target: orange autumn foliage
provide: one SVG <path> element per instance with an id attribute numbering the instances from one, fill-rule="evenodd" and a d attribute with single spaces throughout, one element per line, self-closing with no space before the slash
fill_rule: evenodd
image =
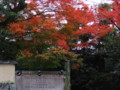
<path id="1" fill-rule="evenodd" d="M 26 50 L 21 51 L 19 54 L 23 57 L 31 57 L 33 54 L 29 52 L 29 51 L 25 49 Z"/>
<path id="2" fill-rule="evenodd" d="M 120 1 L 118 0 L 110 0 L 113 2 L 110 4 L 104 4 L 99 7 L 97 15 L 99 20 L 99 21 L 103 21 L 106 25 L 111 25 L 113 29 L 114 28 L 116 28 L 119 32 L 120 28 L 120 13 L 119 15 L 120 9 Z"/>
<path id="3" fill-rule="evenodd" d="M 82 3 L 82 0 L 77 0 L 79 1 L 73 0 L 39 0 L 41 1 L 33 0 L 29 0 L 29 2 L 26 8 L 22 11 L 23 13 L 23 18 L 19 19 L 18 20 L 17 22 L 9 24 L 8 27 L 11 34 L 18 35 L 20 36 L 23 35 L 22 37 L 26 37 L 25 36 L 28 32 L 32 33 L 33 40 L 34 44 L 37 43 L 49 43 L 57 45 L 64 48 L 69 49 L 69 47 L 71 44 L 72 40 L 77 39 L 78 39 L 80 35 L 92 34 L 91 35 L 90 39 L 91 38 L 97 39 L 106 35 L 110 32 L 112 28 L 107 25 L 99 25 L 98 21 L 97 21 L 93 11 L 89 8 L 88 7 L 86 4 Z M 82 44 L 80 45 L 84 47 L 84 44 Z M 40 38 L 35 38 L 38 37 Z"/>

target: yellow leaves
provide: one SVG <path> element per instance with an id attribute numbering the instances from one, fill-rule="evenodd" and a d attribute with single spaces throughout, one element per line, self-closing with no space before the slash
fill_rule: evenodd
<path id="1" fill-rule="evenodd" d="M 59 60 L 70 60 L 68 59 L 75 60 L 73 59 L 77 58 L 77 54 L 72 53 L 74 52 L 69 52 L 69 51 L 64 49 L 60 47 L 56 47 L 58 48 L 53 48 L 42 54 L 35 55 L 37 56 L 35 57 L 44 58 L 45 58 L 46 61 L 46 59 L 51 60 L 51 58 L 56 59 L 56 61 L 58 56 L 59 58 Z M 44 59 L 43 58 L 43 60 L 44 60 Z"/>

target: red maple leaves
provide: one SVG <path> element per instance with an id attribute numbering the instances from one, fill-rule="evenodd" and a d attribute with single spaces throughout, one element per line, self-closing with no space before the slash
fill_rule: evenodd
<path id="1" fill-rule="evenodd" d="M 32 2 L 28 3 L 28 7 L 23 10 L 23 19 L 18 20 L 18 22 L 12 23 L 8 25 L 10 33 L 18 35 L 24 34 L 28 31 L 30 31 L 32 33 L 33 37 L 37 35 L 40 36 L 45 39 L 36 40 L 44 43 L 47 42 L 54 44 L 58 44 L 56 45 L 69 49 L 69 47 L 71 44 L 70 42 L 74 39 L 78 39 L 80 35 L 92 34 L 90 38 L 94 38 L 97 39 L 104 36 L 108 34 L 112 29 L 113 28 L 108 25 L 101 25 L 100 26 L 99 21 L 105 18 L 106 17 L 111 19 L 112 20 L 113 20 L 119 24 L 120 22 L 119 18 L 120 20 L 119 14 L 115 14 L 117 16 L 113 19 L 114 14 L 113 13 L 114 12 L 118 12 L 119 10 L 117 5 L 116 5 L 117 3 L 113 5 L 115 7 L 115 11 L 112 11 L 108 12 L 105 8 L 104 11 L 100 10 L 99 11 L 100 14 L 98 15 L 99 19 L 95 16 L 93 11 L 92 10 L 88 8 L 88 6 L 84 4 L 79 1 L 78 2 L 73 0 L 45 0 L 47 1 L 42 0 L 39 2 L 32 0 L 30 1 Z M 106 16 L 104 16 L 104 13 L 106 13 Z M 63 20 L 66 23 L 62 23 Z M 113 0 L 116 1 L 118 0 Z M 26 17 L 24 16 L 27 15 Z M 46 38 L 47 37 L 49 38 Z"/>

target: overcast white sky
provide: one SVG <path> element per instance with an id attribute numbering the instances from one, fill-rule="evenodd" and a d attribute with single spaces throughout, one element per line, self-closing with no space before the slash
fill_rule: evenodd
<path id="1" fill-rule="evenodd" d="M 88 4 L 95 5 L 97 5 L 101 3 L 107 3 L 105 2 L 110 3 L 110 0 L 82 0 Z"/>

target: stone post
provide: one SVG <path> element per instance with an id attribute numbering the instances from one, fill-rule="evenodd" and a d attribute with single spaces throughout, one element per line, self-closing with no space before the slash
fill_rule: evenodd
<path id="1" fill-rule="evenodd" d="M 65 77 L 65 86 L 64 90 L 71 90 L 70 75 L 70 60 L 67 60 L 65 64 L 65 72 L 66 70 Z"/>
<path id="2" fill-rule="evenodd" d="M 0 61 L 0 90 L 16 90 L 15 79 L 15 64 L 17 64 L 17 62 L 15 61 Z"/>

